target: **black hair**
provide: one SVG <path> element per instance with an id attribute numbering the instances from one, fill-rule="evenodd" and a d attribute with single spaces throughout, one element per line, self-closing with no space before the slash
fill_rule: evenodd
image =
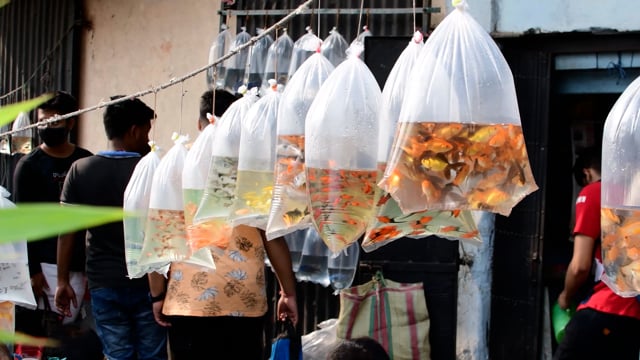
<path id="1" fill-rule="evenodd" d="M 228 91 L 223 89 L 215 89 L 215 114 L 212 110 L 213 106 L 213 90 L 208 90 L 203 93 L 200 98 L 199 120 L 202 125 L 210 124 L 207 118 L 207 113 L 220 117 L 232 103 L 241 97 L 243 95 L 235 95 Z"/>
<path id="2" fill-rule="evenodd" d="M 582 186 L 586 185 L 586 177 L 583 170 L 591 168 L 599 173 L 601 172 L 601 151 L 600 147 L 595 146 L 591 146 L 583 149 L 577 153 L 577 157 L 574 163 L 573 170 L 574 178 L 578 184 Z"/>
<path id="3" fill-rule="evenodd" d="M 361 337 L 343 341 L 329 353 L 327 360 L 391 360 L 385 349 L 375 340 L 369 337 Z"/>
<path id="4" fill-rule="evenodd" d="M 149 107 L 140 100 L 135 98 L 107 106 L 103 116 L 105 131 L 109 140 L 116 138 L 120 138 L 134 125 L 143 125 L 149 123 L 155 116 L 154 110 Z M 123 97 L 123 95 L 111 96 L 111 100 L 115 100 Z"/>
<path id="5" fill-rule="evenodd" d="M 67 114 L 78 110 L 78 102 L 76 98 L 69 93 L 64 91 L 56 91 L 53 97 L 36 108 L 47 111 L 53 111 L 61 115 Z"/>

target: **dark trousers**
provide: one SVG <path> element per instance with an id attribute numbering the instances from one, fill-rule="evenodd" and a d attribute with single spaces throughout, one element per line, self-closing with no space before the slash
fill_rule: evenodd
<path id="1" fill-rule="evenodd" d="M 575 313 L 566 327 L 564 339 L 559 345 L 554 355 L 553 360 L 565 360 L 574 359 L 578 360 L 597 359 L 638 360 L 640 348 L 640 320 L 628 317 L 609 314 L 590 309 L 584 309 Z"/>
<path id="2" fill-rule="evenodd" d="M 232 317 L 228 316 L 216 317 L 172 316 L 169 318 L 172 325 L 169 329 L 169 344 L 174 360 L 211 359 L 228 359 L 257 360 L 263 359 L 264 343 L 264 333 L 265 317 Z"/>

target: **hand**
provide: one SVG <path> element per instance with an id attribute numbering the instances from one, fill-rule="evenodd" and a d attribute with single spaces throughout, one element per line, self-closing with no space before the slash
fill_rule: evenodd
<path id="1" fill-rule="evenodd" d="M 567 294 L 564 292 L 566 291 L 562 291 L 559 296 L 557 301 L 560 308 L 564 310 L 568 309 L 570 305 L 570 302 L 568 298 L 567 300 Z"/>
<path id="2" fill-rule="evenodd" d="M 34 294 L 36 298 L 36 299 L 45 298 L 46 298 L 46 295 L 44 291 L 46 288 L 48 291 L 49 287 L 43 273 L 41 272 L 36 274 L 31 277 L 31 283 Z"/>
<path id="3" fill-rule="evenodd" d="M 162 311 L 164 300 L 160 300 L 152 303 L 153 312 L 155 320 L 160 326 L 165 327 L 170 327 L 171 323 L 167 321 L 165 316 L 162 312 Z"/>
<path id="4" fill-rule="evenodd" d="M 281 295 L 278 301 L 277 308 L 278 318 L 283 321 L 285 318 L 289 318 L 295 326 L 298 321 L 298 310 L 297 303 L 295 295 Z"/>
<path id="5" fill-rule="evenodd" d="M 71 303 L 77 309 L 78 305 L 75 292 L 69 283 L 64 284 L 58 284 L 55 295 L 54 300 L 55 305 L 58 311 L 62 314 L 66 316 L 71 317 Z"/>

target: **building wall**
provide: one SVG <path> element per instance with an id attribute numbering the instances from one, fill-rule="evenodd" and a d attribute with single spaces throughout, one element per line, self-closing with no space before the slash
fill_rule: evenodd
<path id="1" fill-rule="evenodd" d="M 83 33 L 80 77 L 80 108 L 96 105 L 116 94 L 130 94 L 168 82 L 172 78 L 179 77 L 207 64 L 209 48 L 217 30 L 219 18 L 215 13 L 219 8 L 219 0 L 183 0 L 179 2 L 168 0 L 112 0 L 108 1 L 84 0 L 85 19 L 91 24 Z M 172 132 L 181 130 L 193 139 L 197 136 L 198 100 L 202 92 L 207 89 L 204 72 L 182 83 L 175 85 L 157 93 L 145 96 L 141 100 L 157 110 L 157 120 L 150 135 L 161 146 L 168 149 L 172 143 L 170 139 Z M 79 127 L 79 144 L 93 151 L 105 149 L 107 143 L 102 124 L 103 108 L 81 115 Z"/>

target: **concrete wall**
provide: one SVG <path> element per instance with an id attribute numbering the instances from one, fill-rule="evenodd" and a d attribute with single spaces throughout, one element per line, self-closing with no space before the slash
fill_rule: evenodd
<path id="1" fill-rule="evenodd" d="M 130 94 L 167 82 L 172 78 L 181 76 L 207 64 L 209 48 L 218 28 L 219 18 L 216 11 L 220 8 L 219 0 L 183 0 L 179 2 L 168 0 L 84 0 L 85 17 L 91 24 L 91 29 L 84 32 L 80 77 L 80 108 L 96 105 L 115 94 Z M 157 93 L 157 96 L 149 95 L 142 98 L 145 103 L 156 109 L 158 117 L 149 136 L 166 149 L 172 144 L 170 138 L 172 132 L 182 130 L 194 139 L 197 134 L 196 126 L 199 96 L 206 90 L 205 74 L 201 73 L 183 83 L 183 89 L 179 84 Z M 102 123 L 102 109 L 81 115 L 79 127 L 79 144 L 93 151 L 104 150 L 107 144 Z M 181 107 L 181 93 L 186 92 Z"/>

